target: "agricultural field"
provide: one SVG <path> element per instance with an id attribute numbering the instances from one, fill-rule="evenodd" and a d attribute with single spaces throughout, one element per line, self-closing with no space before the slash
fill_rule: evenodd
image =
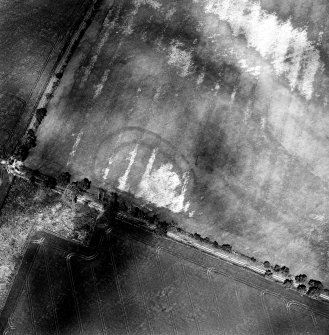
<path id="1" fill-rule="evenodd" d="M 289 267 L 292 274 L 304 273 L 329 285 L 329 230 L 327 132 L 328 75 L 324 70 L 328 60 L 318 48 L 327 48 L 326 35 L 319 30 L 320 24 L 327 25 L 326 8 L 319 9 L 319 1 L 310 2 L 307 15 L 297 6 L 283 7 L 283 1 L 272 1 L 279 6 L 271 7 L 267 0 L 255 5 L 253 1 L 216 1 L 126 0 L 115 1 L 110 11 L 100 10 L 78 46 L 48 107 L 48 113 L 37 134 L 38 144 L 26 162 L 29 167 L 54 175 L 67 170 L 77 179 L 88 177 L 95 186 L 130 194 L 157 207 L 170 211 L 177 224 L 185 230 L 232 246 L 235 250 L 260 260 Z M 309 16 L 313 23 L 308 25 Z"/>
<path id="2" fill-rule="evenodd" d="M 1 47 L 0 58 L 0 151 L 1 157 L 12 152 L 15 146 L 26 130 L 35 109 L 54 71 L 60 57 L 75 31 L 78 27 L 91 4 L 92 0 L 60 0 L 56 1 L 46 0 L 16 0 L 10 1 L 0 0 L 0 43 Z M 8 188 L 8 177 L 0 175 L 0 207 Z"/>
<path id="3" fill-rule="evenodd" d="M 111 224 L 111 231 L 98 232 L 98 238 L 93 239 L 90 248 L 60 238 L 50 233 L 40 232 L 31 238 L 20 270 L 0 319 L 3 327 L 7 326 L 6 334 L 148 334 L 232 334 L 237 335 L 278 334 L 327 334 L 329 327 L 329 305 L 325 303 L 300 296 L 297 292 L 286 289 L 253 273 L 212 257 L 190 247 L 133 226 L 123 220 Z M 6 323 L 10 315 L 10 324 Z"/>
<path id="4" fill-rule="evenodd" d="M 87 0 L 83 1 L 76 0 L 64 1 L 35 1 L 0 1 L 1 20 L 0 39 L 1 43 L 0 66 L 0 93 L 1 105 L 0 116 L 2 121 L 0 129 L 6 134 L 1 133 L 1 147 L 8 150 L 13 147 L 8 142 L 13 137 L 20 138 L 27 127 L 27 123 L 31 117 L 31 113 L 47 84 L 57 62 L 59 56 L 68 40 L 72 35 L 73 30 L 76 29 L 91 2 Z M 16 129 L 21 122 L 24 129 Z"/>
<path id="5" fill-rule="evenodd" d="M 113 192 L 126 199 L 151 210 L 155 219 L 163 214 L 181 235 L 226 245 L 236 257 L 246 257 L 247 261 L 289 267 L 286 278 L 299 274 L 322 281 L 329 288 L 329 182 L 327 147 L 329 74 L 328 43 L 329 20 L 326 16 L 329 6 L 317 0 L 304 7 L 282 0 L 265 1 L 197 0 L 101 0 L 65 69 L 56 67 L 93 2 L 89 0 L 47 1 L 0 1 L 0 121 L 0 156 L 7 156 L 22 137 L 37 106 L 47 107 L 47 113 L 36 133 L 37 145 L 29 153 L 25 166 L 53 177 L 69 171 L 74 181 L 89 178 L 97 195 Z M 236 266 L 182 243 L 140 227 L 111 213 L 106 232 L 97 224 L 98 212 L 85 205 L 68 207 L 62 197 L 46 188 L 10 177 L 0 169 L 0 208 L 10 184 L 11 189 L 0 211 L 0 331 L 6 334 L 223 334 L 228 335 L 253 334 L 329 334 L 329 304 L 309 297 L 241 267 Z M 56 90 L 44 90 L 52 82 Z"/>

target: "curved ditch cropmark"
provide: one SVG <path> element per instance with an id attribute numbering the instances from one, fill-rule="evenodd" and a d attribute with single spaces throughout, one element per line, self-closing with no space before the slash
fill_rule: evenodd
<path id="1" fill-rule="evenodd" d="M 95 156 L 94 162 L 94 173 L 95 179 L 100 180 L 104 188 L 113 186 L 117 187 L 120 191 L 129 192 L 159 207 L 165 207 L 176 213 L 181 212 L 185 213 L 189 210 L 190 204 L 187 200 L 194 184 L 194 173 L 186 159 L 176 151 L 172 144 L 153 132 L 137 127 L 127 127 L 119 130 L 111 135 L 101 144 L 99 149 Z"/>
<path id="2" fill-rule="evenodd" d="M 309 307 L 303 304 L 296 301 L 289 301 L 287 304 L 287 308 L 292 322 L 295 334 L 298 334 L 303 332 L 312 334 L 317 335 L 319 334 L 319 331 L 316 319 L 313 310 Z M 293 309 L 294 309 L 298 317 L 298 313 L 303 315 L 297 319 L 293 314 Z M 304 313 L 308 313 L 307 315 L 302 313 L 295 308 L 297 307 L 304 310 Z M 308 328 L 311 323 L 313 325 L 312 329 L 306 329 Z M 307 321 L 307 318 L 311 318 L 312 321 L 310 322 Z M 300 329 L 302 325 L 304 329 Z"/>
<path id="3" fill-rule="evenodd" d="M 274 335 L 278 332 L 286 332 L 289 334 L 294 334 L 294 330 L 293 323 L 289 312 L 288 303 L 281 295 L 270 291 L 266 290 L 261 292 L 262 303 L 268 317 L 272 332 Z M 266 296 L 274 298 L 274 300 L 277 300 L 281 301 L 281 306 L 277 302 L 267 300 Z M 286 313 L 283 313 L 285 309 Z M 271 311 L 268 310 L 271 308 Z M 270 304 L 273 303 L 273 305 Z"/>

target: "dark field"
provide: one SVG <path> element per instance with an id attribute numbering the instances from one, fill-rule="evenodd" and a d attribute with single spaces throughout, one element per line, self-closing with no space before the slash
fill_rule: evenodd
<path id="1" fill-rule="evenodd" d="M 56 67 L 61 56 L 72 36 L 82 20 L 85 13 L 92 4 L 92 0 L 16 0 L 10 1 L 0 0 L 0 44 L 1 48 L 0 57 L 0 156 L 12 153 L 19 139 L 23 136 L 47 84 Z M 4 196 L 8 190 L 8 177 L 0 175 L 0 206 L 2 205 Z"/>
<path id="2" fill-rule="evenodd" d="M 1 104 L 0 115 L 1 119 L 0 132 L 1 147 L 8 150 L 12 147 L 8 141 L 13 135 L 19 139 L 25 129 L 17 129 L 19 123 L 26 128 L 31 115 L 31 110 L 39 100 L 57 63 L 60 54 L 88 8 L 92 2 L 88 0 L 50 1 L 46 0 L 20 1 L 2 1 L 0 3 L 0 40 L 1 44 L 0 63 L 0 98 Z"/>
<path id="3" fill-rule="evenodd" d="M 194 249 L 175 242 L 167 238 L 160 237 L 119 220 L 110 232 L 97 231 L 89 249 L 46 233 L 40 233 L 31 239 L 21 268 L 6 305 L 1 315 L 1 322 L 4 327 L 10 316 L 10 325 L 5 334 L 129 334 L 211 334 L 251 334 L 292 334 L 328 334 L 329 324 L 329 305 L 300 296 L 296 292 L 288 290 L 257 275 L 214 258 Z"/>

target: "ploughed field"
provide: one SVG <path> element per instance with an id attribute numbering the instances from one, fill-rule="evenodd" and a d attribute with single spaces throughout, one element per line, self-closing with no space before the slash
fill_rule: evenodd
<path id="1" fill-rule="evenodd" d="M 294 291 L 288 290 L 253 273 L 207 255 L 195 249 L 129 224 L 124 221 L 117 221 L 109 231 L 96 230 L 89 248 L 63 239 L 49 233 L 41 232 L 31 238 L 21 267 L 1 316 L 1 325 L 8 330 L 6 334 L 171 334 L 248 334 L 252 335 L 261 334 L 328 334 L 329 324 L 329 308 L 328 304 L 301 296 Z"/>

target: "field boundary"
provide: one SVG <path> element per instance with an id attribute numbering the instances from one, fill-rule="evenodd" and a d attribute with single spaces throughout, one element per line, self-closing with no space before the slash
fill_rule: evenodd
<path id="1" fill-rule="evenodd" d="M 132 199 L 128 198 L 128 208 L 125 197 L 119 200 L 126 207 L 123 209 L 118 207 L 115 211 L 116 218 L 120 220 L 128 221 L 130 225 L 146 229 L 167 237 L 172 240 L 197 249 L 205 253 L 232 264 L 249 270 L 266 278 L 270 281 L 283 285 L 288 278 L 291 282 L 291 287 L 286 289 L 293 289 L 295 292 L 299 284 L 293 280 L 292 274 L 281 275 L 265 269 L 264 264 L 251 257 L 249 257 L 233 250 L 230 245 L 224 245 L 220 246 L 216 241 L 212 243 L 208 238 L 203 239 L 197 234 L 192 234 L 184 231 L 178 227 L 174 223 L 169 224 L 153 216 L 152 220 L 148 215 L 154 213 L 152 207 L 148 208 L 132 201 Z M 107 210 L 108 202 L 115 201 L 115 189 L 111 194 L 107 194 L 108 198 L 105 203 L 93 193 L 85 192 L 76 195 L 76 202 L 88 205 L 88 206 L 97 210 L 102 216 Z M 13 169 L 9 166 L 7 166 L 12 174 L 29 181 L 29 178 L 25 175 L 23 162 L 21 162 Z M 320 300 L 324 302 L 329 302 L 329 295 L 325 292 L 321 292 L 317 299 L 308 295 L 306 296 L 313 300 Z M 56 185 L 51 189 L 55 192 L 64 195 L 66 187 Z M 7 161 L 1 161 L 0 164 L 8 165 Z M 36 181 L 36 183 L 42 186 L 42 178 L 41 181 Z M 225 246 L 230 248 L 229 252 L 225 248 Z M 270 272 L 270 276 L 266 276 L 268 271 Z M 33 169 L 29 172 L 33 174 Z M 193 235 L 198 235 L 198 239 Z M 136 213 L 136 208 L 139 211 Z"/>
<path id="2" fill-rule="evenodd" d="M 206 253 L 217 257 L 225 261 L 227 261 L 233 264 L 241 267 L 246 268 L 256 273 L 261 275 L 265 275 L 266 271 L 262 267 L 254 265 L 249 264 L 249 262 L 244 260 L 236 255 L 227 253 L 223 251 L 213 249 L 196 242 L 191 239 L 187 239 L 186 237 L 181 234 L 171 232 L 167 232 L 167 236 L 181 243 L 189 245 L 198 249 Z M 272 277 L 275 282 L 283 283 L 287 278 L 278 274 L 273 273 Z M 320 298 L 329 303 L 329 296 L 325 294 L 321 293 Z M 294 288 L 298 288 L 298 284 L 294 283 L 292 284 Z"/>

